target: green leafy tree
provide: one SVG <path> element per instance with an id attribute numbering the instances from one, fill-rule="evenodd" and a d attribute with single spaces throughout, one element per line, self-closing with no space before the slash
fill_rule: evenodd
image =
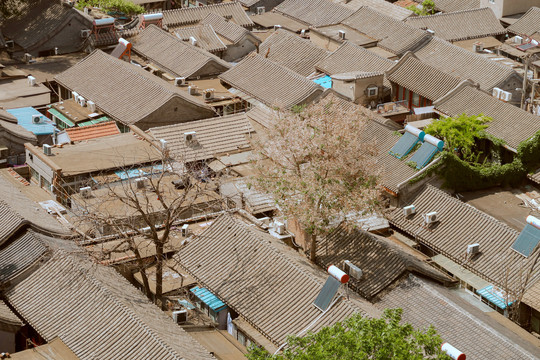
<path id="1" fill-rule="evenodd" d="M 482 114 L 475 116 L 470 116 L 463 114 L 458 116 L 445 118 L 435 121 L 425 128 L 426 133 L 437 137 L 444 140 L 447 147 L 450 151 L 460 153 L 464 160 L 474 163 L 477 156 L 475 153 L 475 146 L 478 139 L 487 138 L 491 137 L 484 131 L 489 125 L 485 125 L 493 119 Z"/>
<path id="2" fill-rule="evenodd" d="M 339 360 L 361 360 L 365 359 L 380 360 L 386 359 L 401 360 L 441 359 L 451 359 L 439 349 L 442 341 L 435 329 L 431 326 L 424 331 L 414 329 L 412 325 L 401 323 L 402 309 L 386 309 L 382 317 L 378 319 L 363 317 L 359 314 L 355 314 L 343 322 L 322 329 L 317 333 L 310 332 L 305 337 L 292 336 L 288 338 L 286 348 L 281 354 L 271 355 L 266 350 L 256 347 L 251 347 L 247 357 L 251 360 L 324 360 L 332 359 Z"/>
<path id="3" fill-rule="evenodd" d="M 420 7 L 413 5 L 412 5 L 406 8 L 412 11 L 416 14 L 421 16 L 432 15 L 435 13 L 435 4 L 433 0 L 424 0 L 421 5 Z"/>
<path id="4" fill-rule="evenodd" d="M 139 6 L 128 0 L 81 0 L 76 5 L 77 9 L 81 10 L 88 6 L 91 7 L 98 7 L 107 12 L 116 13 L 122 13 L 128 15 L 142 14 L 145 11 L 143 7 Z"/>

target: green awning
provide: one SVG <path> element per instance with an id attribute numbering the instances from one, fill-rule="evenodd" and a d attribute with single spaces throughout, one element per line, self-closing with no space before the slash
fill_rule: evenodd
<path id="1" fill-rule="evenodd" d="M 102 116 L 102 117 L 78 123 L 77 126 L 82 127 L 92 125 L 103 122 L 108 121 L 109 121 L 109 118 L 106 116 Z"/>
<path id="2" fill-rule="evenodd" d="M 66 117 L 60 112 L 55 109 L 51 108 L 50 107 L 47 111 L 52 115 L 53 115 L 58 118 L 67 125 L 71 127 L 75 126 L 75 125 L 71 120 Z"/>

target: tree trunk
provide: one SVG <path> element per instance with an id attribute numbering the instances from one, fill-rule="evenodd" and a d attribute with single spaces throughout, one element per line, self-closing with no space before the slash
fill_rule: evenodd
<path id="1" fill-rule="evenodd" d="M 316 257 L 317 241 L 317 237 L 316 233 L 312 233 L 311 235 L 310 252 L 310 260 L 315 263 Z"/>
<path id="2" fill-rule="evenodd" d="M 163 254 L 164 246 L 162 241 L 158 241 L 156 244 L 156 283 L 155 304 L 157 305 L 162 309 L 164 309 L 164 305 L 162 297 L 163 281 Z"/>
<path id="3" fill-rule="evenodd" d="M 151 296 L 151 290 L 149 284 L 148 279 L 145 268 L 145 265 L 140 253 L 139 248 L 138 250 L 137 246 L 133 246 L 133 250 L 136 257 L 137 264 L 138 264 L 143 282 L 144 290 L 146 296 L 150 298 Z"/>

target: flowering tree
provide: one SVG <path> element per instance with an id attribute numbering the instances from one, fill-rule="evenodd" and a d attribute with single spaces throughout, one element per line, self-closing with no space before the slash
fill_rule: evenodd
<path id="1" fill-rule="evenodd" d="M 344 105 L 342 100 L 329 96 L 319 102 L 308 107 L 297 107 L 289 111 L 276 111 L 275 120 L 267 135 L 258 144 L 260 152 L 270 160 L 259 163 L 255 184 L 262 190 L 273 195 L 278 206 L 285 215 L 298 221 L 311 238 L 310 253 L 311 261 L 315 260 L 317 236 L 324 234 L 345 219 L 347 214 L 364 211 L 371 211 L 376 206 L 378 197 L 377 182 L 377 152 L 374 140 L 366 137 L 364 131 L 369 119 L 369 110 L 356 106 Z"/>

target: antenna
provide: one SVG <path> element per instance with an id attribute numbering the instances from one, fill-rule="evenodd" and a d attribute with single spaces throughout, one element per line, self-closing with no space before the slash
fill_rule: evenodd
<path id="1" fill-rule="evenodd" d="M 336 294 L 341 284 L 346 284 L 349 280 L 349 276 L 344 272 L 335 266 L 331 264 L 328 269 L 329 276 L 318 295 L 313 304 L 317 308 L 322 311 L 326 311 Z"/>

